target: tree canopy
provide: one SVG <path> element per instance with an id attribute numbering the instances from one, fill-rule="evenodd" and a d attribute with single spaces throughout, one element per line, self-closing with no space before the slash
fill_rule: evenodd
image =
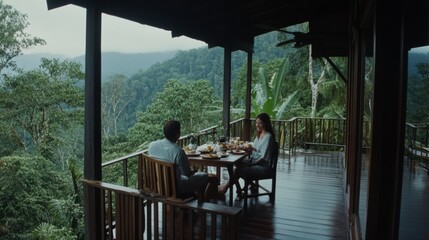
<path id="1" fill-rule="evenodd" d="M 15 9 L 11 6 L 4 3 L 0 0 L 0 42 L 1 40 L 0 49 L 0 74 L 3 69 L 9 68 L 14 69 L 16 68 L 16 63 L 12 60 L 21 54 L 23 49 L 26 49 L 35 46 L 40 45 L 44 45 L 45 41 L 43 39 L 36 37 L 30 37 L 32 36 L 24 31 L 28 27 L 29 23 L 27 19 L 27 15 L 21 13 Z"/>
<path id="2" fill-rule="evenodd" d="M 31 234 L 41 223 L 48 223 L 60 228 L 65 227 L 72 233 L 74 230 L 71 224 L 77 219 L 82 222 L 82 208 L 78 205 L 74 204 L 74 200 L 71 180 L 67 175 L 56 170 L 54 164 L 48 160 L 41 157 L 25 155 L 26 156 L 13 156 L 0 158 L 0 200 L 0 239 L 30 239 Z"/>
<path id="3" fill-rule="evenodd" d="M 420 123 L 429 121 L 429 74 L 429 63 L 420 63 L 416 64 L 417 74 L 410 77 L 409 84 L 408 92 L 407 109 L 407 121 L 414 123 Z"/>
<path id="4" fill-rule="evenodd" d="M 163 137 L 162 129 L 165 122 L 172 119 L 180 121 L 182 126 L 182 135 L 193 133 L 213 125 L 220 125 L 222 119 L 220 114 L 217 110 L 221 104 L 215 96 L 213 88 L 207 80 L 190 81 L 185 83 L 175 79 L 167 81 L 163 92 L 157 94 L 154 99 L 145 112 L 138 113 L 138 121 L 130 130 L 128 136 L 132 146 L 136 146 L 146 147 L 149 142 Z"/>
<path id="5" fill-rule="evenodd" d="M 63 138 L 62 133 L 68 129 L 74 128 L 76 124 L 82 124 L 83 116 L 83 91 L 79 84 L 83 77 L 83 73 L 79 64 L 73 62 L 43 59 L 42 58 L 40 68 L 12 76 L 5 76 L 4 80 L 0 85 L 0 128 L 3 134 L 0 138 L 4 138 L 12 142 L 17 146 L 16 149 L 10 149 L 9 153 L 18 150 L 36 154 L 39 153 L 51 160 L 54 153 L 55 149 L 63 143 Z"/>

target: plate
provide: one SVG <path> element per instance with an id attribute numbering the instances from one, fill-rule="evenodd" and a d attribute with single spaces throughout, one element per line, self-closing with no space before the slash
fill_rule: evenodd
<path id="1" fill-rule="evenodd" d="M 187 156 L 198 156 L 201 154 L 198 152 L 185 152 Z"/>
<path id="2" fill-rule="evenodd" d="M 208 151 L 207 149 L 202 149 L 198 151 L 202 154 L 207 154 L 211 152 L 212 151 Z"/>
<path id="3" fill-rule="evenodd" d="M 222 157 L 228 157 L 229 155 L 229 153 L 223 153 L 219 156 Z"/>
<path id="4" fill-rule="evenodd" d="M 232 150 L 231 153 L 234 154 L 238 154 L 239 155 L 247 153 L 243 150 Z"/>
<path id="5" fill-rule="evenodd" d="M 205 159 L 219 159 L 219 156 L 216 154 L 202 154 L 201 157 Z"/>

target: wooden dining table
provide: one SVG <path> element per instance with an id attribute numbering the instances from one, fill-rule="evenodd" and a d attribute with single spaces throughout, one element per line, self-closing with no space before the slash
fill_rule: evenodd
<path id="1" fill-rule="evenodd" d="M 217 175 L 220 181 L 220 168 L 224 166 L 227 170 L 229 175 L 230 182 L 229 191 L 229 205 L 232 206 L 233 202 L 233 188 L 234 184 L 230 183 L 234 176 L 234 165 L 239 162 L 243 160 L 247 157 L 245 154 L 239 154 L 229 153 L 227 156 L 218 158 L 204 158 L 203 159 L 202 154 L 196 155 L 188 155 L 188 160 L 191 166 L 211 166 L 216 167 L 217 171 Z"/>

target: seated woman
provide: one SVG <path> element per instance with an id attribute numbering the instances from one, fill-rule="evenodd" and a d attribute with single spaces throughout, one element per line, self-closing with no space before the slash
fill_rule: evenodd
<path id="1" fill-rule="evenodd" d="M 234 179 L 222 186 L 221 190 L 224 194 L 231 183 L 235 184 L 237 188 L 237 193 L 240 198 L 242 195 L 242 190 L 238 180 L 247 176 L 254 176 L 263 175 L 267 173 L 271 170 L 269 162 L 274 151 L 276 146 L 275 134 L 272 125 L 269 115 L 265 113 L 260 113 L 256 118 L 256 136 L 253 143 L 253 146 L 247 150 L 250 156 L 249 160 L 245 161 L 240 164 L 237 164 L 234 175 Z"/>

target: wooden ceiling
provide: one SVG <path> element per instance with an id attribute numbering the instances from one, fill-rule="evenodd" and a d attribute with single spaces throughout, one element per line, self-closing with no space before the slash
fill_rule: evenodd
<path id="1" fill-rule="evenodd" d="M 201 0 L 159 0 L 155 1 L 145 0 L 47 0 L 48 8 L 51 9 L 69 4 L 73 4 L 86 8 L 92 1 L 96 1 L 97 5 L 103 13 L 151 26 L 171 31 L 172 37 L 185 36 L 206 42 L 209 47 L 219 46 L 233 50 L 252 51 L 253 47 L 254 37 L 272 31 L 305 22 L 309 22 L 309 33 L 304 35 L 301 39 L 303 43 L 312 43 L 313 57 L 332 56 L 346 56 L 348 52 L 349 1 L 341 0 L 222 0 L 218 1 L 214 0 L 209 1 Z"/>

